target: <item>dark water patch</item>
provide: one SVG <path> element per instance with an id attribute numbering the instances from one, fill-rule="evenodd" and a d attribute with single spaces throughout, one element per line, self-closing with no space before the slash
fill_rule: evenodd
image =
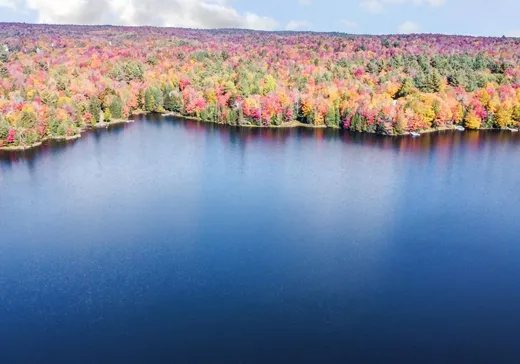
<path id="1" fill-rule="evenodd" d="M 439 363 L 515 363 L 520 361 L 517 339 L 520 334 L 520 243 L 518 222 L 520 137 L 506 132 L 447 132 L 426 134 L 418 138 L 393 138 L 320 129 L 245 129 L 149 116 L 136 123 L 91 132 L 70 143 L 50 143 L 37 150 L 2 155 L 0 162 L 0 350 L 5 363 L 109 363 L 176 362 L 187 363 L 344 362 Z"/>

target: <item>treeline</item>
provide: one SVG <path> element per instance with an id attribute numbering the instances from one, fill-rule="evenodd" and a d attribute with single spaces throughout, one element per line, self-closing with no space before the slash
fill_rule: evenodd
<path id="1" fill-rule="evenodd" d="M 31 144 L 47 137 L 71 136 L 99 123 L 125 119 L 136 112 L 172 112 L 212 122 L 239 125 L 279 126 L 296 120 L 306 124 L 345 128 L 355 131 L 388 134 L 399 134 L 411 131 L 460 125 L 473 129 L 516 127 L 520 121 L 520 45 L 516 39 L 502 38 L 454 37 L 436 35 L 402 36 L 350 36 L 338 34 L 294 33 L 271 33 L 234 30 L 214 31 L 149 28 L 87 27 L 9 24 L 0 26 L 4 39 L 0 41 L 0 146 Z"/>

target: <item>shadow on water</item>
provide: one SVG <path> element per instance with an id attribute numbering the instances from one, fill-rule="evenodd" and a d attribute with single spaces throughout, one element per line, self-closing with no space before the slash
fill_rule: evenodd
<path id="1" fill-rule="evenodd" d="M 10 167 L 11 165 L 20 161 L 25 161 L 29 169 L 33 169 L 36 158 L 51 154 L 58 155 L 71 148 L 83 139 L 92 137 L 92 138 L 96 143 L 100 143 L 103 136 L 110 135 L 119 135 L 123 133 L 128 126 L 127 124 L 116 124 L 105 128 L 90 130 L 83 133 L 82 138 L 70 140 L 50 140 L 46 141 L 39 147 L 31 149 L 19 151 L 0 151 L 0 165 L 6 167 Z"/>
<path id="2" fill-rule="evenodd" d="M 205 134 L 227 139 L 230 143 L 243 146 L 250 142 L 257 141 L 268 144 L 284 144 L 290 139 L 311 139 L 317 142 L 328 141 L 340 141 L 347 144 L 364 148 L 376 148 L 397 153 L 427 154 L 436 151 L 442 151 L 449 154 L 463 147 L 476 150 L 482 148 L 487 144 L 492 144 L 496 143 L 506 147 L 519 144 L 520 134 L 507 131 L 496 130 L 476 131 L 442 131 L 424 134 L 417 138 L 406 136 L 397 136 L 393 137 L 364 133 L 359 133 L 338 129 L 297 127 L 293 128 L 273 128 L 241 127 L 203 122 L 156 114 L 135 116 L 136 123 L 161 126 L 165 122 L 174 127 L 184 128 L 188 133 Z M 92 137 L 96 144 L 100 143 L 103 136 L 108 135 L 121 135 L 134 124 L 117 124 L 110 127 L 86 131 L 80 140 L 60 141 L 48 141 L 38 148 L 22 151 L 0 151 L 0 164 L 7 167 L 22 160 L 27 162 L 29 168 L 33 168 L 37 157 L 49 154 L 60 154 L 86 138 Z"/>
<path id="3" fill-rule="evenodd" d="M 80 140 L 49 142 L 35 150 L 0 154 L 0 344 L 4 363 L 145 363 L 150 362 L 217 363 L 453 363 L 519 362 L 520 250 L 517 219 L 520 173 L 516 167 L 520 135 L 499 131 L 438 132 L 415 138 L 361 134 L 338 130 L 302 128 L 240 128 L 153 115 L 135 117 L 139 121 L 86 132 Z"/>
<path id="4" fill-rule="evenodd" d="M 516 145 L 520 140 L 520 135 L 507 131 L 493 130 L 471 131 L 443 131 L 426 133 L 417 138 L 409 136 L 398 136 L 392 137 L 373 134 L 352 132 L 339 129 L 298 127 L 294 128 L 257 128 L 239 127 L 167 117 L 156 116 L 151 118 L 147 116 L 140 119 L 150 122 L 173 122 L 176 126 L 181 126 L 195 133 L 204 132 L 211 135 L 228 136 L 230 141 L 244 144 L 250 141 L 260 140 L 266 143 L 282 144 L 292 138 L 312 139 L 318 142 L 323 141 L 340 141 L 347 144 L 406 153 L 430 153 L 436 150 L 456 150 L 463 146 L 478 150 L 488 143 L 498 143 L 502 145 Z"/>

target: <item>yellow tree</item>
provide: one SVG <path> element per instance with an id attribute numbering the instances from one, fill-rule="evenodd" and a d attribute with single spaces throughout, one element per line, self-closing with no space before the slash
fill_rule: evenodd
<path id="1" fill-rule="evenodd" d="M 433 100 L 431 95 L 423 95 L 420 99 L 416 99 L 412 104 L 412 108 L 416 115 L 420 116 L 425 123 L 426 123 L 425 127 L 431 127 L 436 115 L 435 111 L 433 107 Z"/>
<path id="2" fill-rule="evenodd" d="M 507 101 L 502 102 L 497 108 L 495 115 L 497 123 L 499 127 L 504 128 L 508 126 L 513 123 L 513 108 L 512 104 L 509 100 L 505 100 Z"/>
<path id="3" fill-rule="evenodd" d="M 487 107 L 490 101 L 491 101 L 491 97 L 486 88 L 485 88 L 480 91 L 480 100 L 481 102 L 484 107 Z"/>
<path id="4" fill-rule="evenodd" d="M 472 129 L 477 129 L 481 127 L 481 121 L 480 117 L 476 114 L 475 110 L 471 109 L 472 110 L 468 111 L 464 118 L 465 124 L 467 128 Z"/>
<path id="5" fill-rule="evenodd" d="M 496 113 L 500 105 L 500 101 L 497 95 L 494 95 L 489 101 L 487 104 L 487 108 L 488 112 L 495 113 Z"/>

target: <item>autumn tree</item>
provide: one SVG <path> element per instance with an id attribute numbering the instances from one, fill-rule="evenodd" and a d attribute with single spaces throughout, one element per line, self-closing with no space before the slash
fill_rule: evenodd
<path id="1" fill-rule="evenodd" d="M 265 95 L 266 95 L 272 92 L 276 89 L 276 81 L 272 75 L 267 75 L 264 79 L 264 85 L 262 90 L 262 94 Z"/>
<path id="2" fill-rule="evenodd" d="M 513 106 L 506 102 L 500 104 L 495 114 L 496 122 L 498 126 L 498 127 L 503 128 L 510 126 L 513 122 L 512 115 L 513 117 Z"/>
<path id="3" fill-rule="evenodd" d="M 477 129 L 481 127 L 482 122 L 480 118 L 476 113 L 474 110 L 469 110 L 471 111 L 467 112 L 464 118 L 465 126 L 469 129 Z"/>
<path id="4" fill-rule="evenodd" d="M 104 116 L 103 118 L 105 122 L 110 122 L 110 121 L 112 117 L 111 113 L 110 108 L 106 108 L 108 109 L 105 109 L 104 114 L 103 112 Z"/>

